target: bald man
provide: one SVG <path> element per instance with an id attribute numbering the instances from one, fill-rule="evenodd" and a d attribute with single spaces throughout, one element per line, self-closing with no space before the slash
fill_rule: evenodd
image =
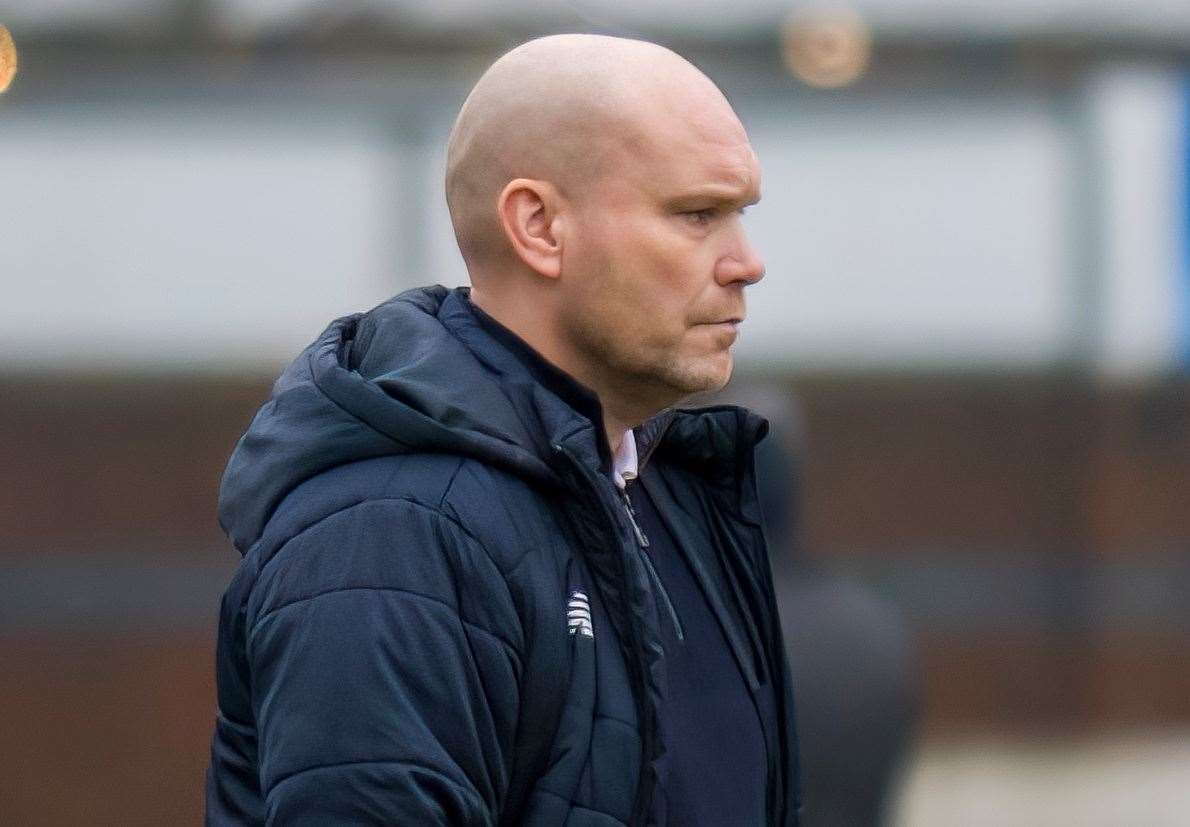
<path id="1" fill-rule="evenodd" d="M 570 34 L 534 40 L 503 56 L 482 76 L 463 106 L 449 140 L 445 195 L 472 287 L 410 290 L 368 312 L 337 320 L 284 372 L 231 456 L 220 494 L 220 522 L 244 557 L 223 599 L 217 652 L 218 710 L 207 782 L 207 823 L 463 825 L 796 825 L 797 757 L 792 700 L 755 487 L 753 452 L 767 425 L 743 408 L 678 409 L 683 398 L 727 383 L 747 287 L 762 278 L 763 266 L 745 236 L 739 215 L 759 198 L 760 171 L 746 133 L 720 90 L 691 64 L 657 44 Z"/>

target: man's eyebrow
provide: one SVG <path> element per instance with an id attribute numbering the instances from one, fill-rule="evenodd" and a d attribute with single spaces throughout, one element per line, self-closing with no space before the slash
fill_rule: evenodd
<path id="1" fill-rule="evenodd" d="M 713 202 L 716 206 L 725 205 L 740 207 L 750 206 L 757 203 L 762 199 L 759 191 L 751 192 L 741 195 L 739 189 L 714 186 L 707 186 L 688 191 L 669 199 L 673 205 L 678 207 L 700 203 Z"/>

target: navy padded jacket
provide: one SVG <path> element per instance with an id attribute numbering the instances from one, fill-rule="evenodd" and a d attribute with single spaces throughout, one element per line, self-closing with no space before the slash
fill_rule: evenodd
<path id="1" fill-rule="evenodd" d="M 220 496 L 220 522 L 244 557 L 222 601 L 217 647 L 218 704 L 206 790 L 207 824 L 528 825 L 646 825 L 665 747 L 656 729 L 666 693 L 657 601 L 612 482 L 601 471 L 598 427 L 532 379 L 509 351 L 481 328 L 460 292 L 433 287 L 406 292 L 369 312 L 336 320 L 280 377 L 229 461 Z M 743 408 L 726 407 L 661 413 L 636 431 L 642 460 L 658 469 L 657 496 L 697 570 L 699 555 L 716 554 L 731 583 L 716 600 L 735 600 L 743 619 L 727 635 L 751 689 L 772 681 L 780 722 L 767 731 L 769 824 L 797 824 L 797 754 L 792 698 L 761 525 L 752 454 L 767 425 Z M 594 635 L 571 634 L 567 608 L 578 592 L 589 601 Z"/>

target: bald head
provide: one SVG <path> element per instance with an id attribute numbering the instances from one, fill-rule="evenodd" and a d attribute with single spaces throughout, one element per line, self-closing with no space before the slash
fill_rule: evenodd
<path id="1" fill-rule="evenodd" d="M 549 182 L 566 199 L 579 199 L 594 180 L 646 143 L 655 142 L 677 123 L 719 122 L 721 128 L 743 132 L 722 93 L 700 70 L 667 48 L 641 41 L 594 35 L 556 35 L 527 42 L 501 57 L 482 76 L 462 107 L 451 134 L 447 154 L 446 196 L 458 243 L 474 279 L 478 268 L 507 259 L 512 253 L 501 227 L 496 205 L 505 186 L 516 178 Z"/>

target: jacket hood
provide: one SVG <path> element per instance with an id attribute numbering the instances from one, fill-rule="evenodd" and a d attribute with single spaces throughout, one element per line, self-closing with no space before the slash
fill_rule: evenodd
<path id="1" fill-rule="evenodd" d="M 368 312 L 336 319 L 281 375 L 234 450 L 220 485 L 219 523 L 242 554 L 256 542 L 282 499 L 303 481 L 340 464 L 391 454 L 438 452 L 473 457 L 539 483 L 558 483 L 550 462 L 559 444 L 592 467 L 600 465 L 598 427 L 534 381 L 511 354 L 481 328 L 460 291 L 437 286 L 406 291 Z M 739 408 L 723 407 L 704 412 L 666 411 L 638 429 L 638 439 L 669 443 L 668 450 L 717 478 L 731 477 L 768 428 L 763 419 Z"/>
<path id="2" fill-rule="evenodd" d="M 218 521 L 242 554 L 260 537 L 266 522 L 285 495 L 302 482 L 320 472 L 345 463 L 384 455 L 417 452 L 446 452 L 477 457 L 524 476 L 550 480 L 553 474 L 540 456 L 493 371 L 481 363 L 438 317 L 449 291 L 441 286 L 404 292 L 367 313 L 337 319 L 277 378 L 268 401 L 261 407 L 234 450 L 221 482 Z"/>

